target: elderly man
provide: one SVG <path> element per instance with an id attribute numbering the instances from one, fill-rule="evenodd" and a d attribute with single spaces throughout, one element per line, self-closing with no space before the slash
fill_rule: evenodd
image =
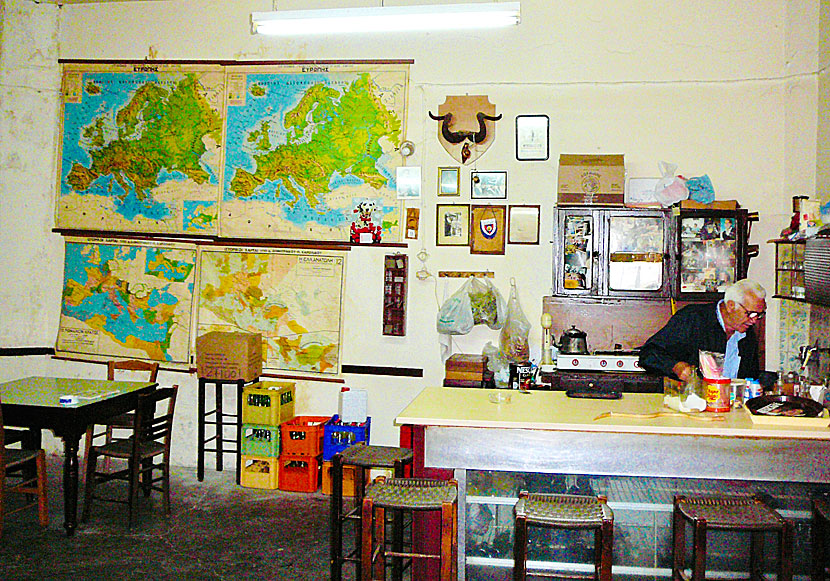
<path id="1" fill-rule="evenodd" d="M 765 288 L 754 282 L 744 278 L 727 289 L 722 300 L 715 303 L 688 305 L 676 313 L 661 330 L 648 339 L 641 349 L 639 363 L 645 369 L 685 381 L 691 378 L 692 370 L 698 363 L 700 350 L 725 354 L 723 376 L 733 378 L 759 377 L 758 340 L 752 327 L 766 315 Z"/>

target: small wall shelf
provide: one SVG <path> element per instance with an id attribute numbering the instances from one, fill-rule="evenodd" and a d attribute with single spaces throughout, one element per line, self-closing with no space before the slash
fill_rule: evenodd
<path id="1" fill-rule="evenodd" d="M 768 242 L 776 244 L 776 257 L 775 268 L 776 276 L 775 297 L 789 300 L 804 301 L 805 295 L 804 260 L 806 240 L 799 240 L 793 241 L 785 239 L 775 239 Z"/>
<path id="2" fill-rule="evenodd" d="M 384 269 L 383 316 L 383 335 L 392 336 L 406 336 L 406 301 L 408 270 L 408 256 L 401 254 L 385 255 Z"/>

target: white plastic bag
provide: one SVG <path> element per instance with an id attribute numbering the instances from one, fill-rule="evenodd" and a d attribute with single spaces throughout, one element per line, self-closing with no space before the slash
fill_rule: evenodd
<path id="1" fill-rule="evenodd" d="M 668 207 L 682 200 L 687 199 L 689 195 L 684 178 L 675 175 L 677 170 L 677 165 L 662 161 L 657 163 L 662 175 L 662 177 L 655 186 L 655 198 L 663 207 Z"/>
<path id="2" fill-rule="evenodd" d="M 464 285 L 449 298 L 444 303 L 439 310 L 437 318 L 437 329 L 438 333 L 450 335 L 460 335 L 469 333 L 474 326 L 474 322 L 470 299 L 471 278 L 466 281 Z"/>
<path id="3" fill-rule="evenodd" d="M 508 300 L 506 320 L 500 334 L 500 349 L 502 357 L 510 362 L 518 363 L 528 361 L 530 352 L 528 338 L 531 326 L 520 305 L 517 293 L 515 279 L 510 279 L 511 288 Z"/>

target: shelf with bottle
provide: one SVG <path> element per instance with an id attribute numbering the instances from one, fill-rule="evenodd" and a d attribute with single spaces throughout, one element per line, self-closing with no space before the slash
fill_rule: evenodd
<path id="1" fill-rule="evenodd" d="M 804 257 L 806 240 L 775 239 L 768 242 L 776 245 L 775 271 L 776 275 L 775 297 L 784 299 L 801 301 L 805 299 Z"/>

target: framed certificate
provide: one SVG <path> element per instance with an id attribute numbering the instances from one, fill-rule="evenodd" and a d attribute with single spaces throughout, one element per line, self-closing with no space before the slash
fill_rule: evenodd
<path id="1" fill-rule="evenodd" d="M 539 244 L 539 238 L 540 210 L 540 205 L 510 205 L 508 208 L 508 237 L 507 242 L 511 244 Z"/>
<path id="2" fill-rule="evenodd" d="M 516 119 L 516 159 L 522 161 L 543 161 L 549 159 L 549 119 L 547 115 L 518 115 Z"/>

